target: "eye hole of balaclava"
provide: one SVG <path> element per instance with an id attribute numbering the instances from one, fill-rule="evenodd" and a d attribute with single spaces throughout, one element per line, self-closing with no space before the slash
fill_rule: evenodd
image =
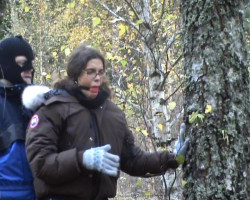
<path id="1" fill-rule="evenodd" d="M 27 60 L 26 56 L 16 56 L 15 59 L 15 63 L 16 61 L 17 65 L 21 67 L 21 68 L 25 66 L 26 65 L 28 60 Z"/>
<path id="2" fill-rule="evenodd" d="M 25 83 L 21 76 L 22 72 L 27 70 L 34 69 L 32 65 L 32 61 L 34 58 L 33 52 L 31 47 L 28 42 L 23 39 L 22 36 L 18 36 L 14 37 L 11 37 L 1 41 L 0 46 L 0 63 L 1 67 L 0 72 L 0 79 L 2 78 L 7 80 L 11 82 L 13 84 L 20 84 Z"/>

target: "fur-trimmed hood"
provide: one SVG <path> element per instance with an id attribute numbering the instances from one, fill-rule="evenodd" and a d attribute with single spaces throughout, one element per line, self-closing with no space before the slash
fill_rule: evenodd
<path id="1" fill-rule="evenodd" d="M 50 90 L 50 88 L 46 86 L 41 86 L 33 85 L 25 88 L 22 94 L 22 102 L 24 106 L 28 109 L 35 110 L 39 107 L 46 101 L 45 96 L 45 94 L 49 92 Z"/>

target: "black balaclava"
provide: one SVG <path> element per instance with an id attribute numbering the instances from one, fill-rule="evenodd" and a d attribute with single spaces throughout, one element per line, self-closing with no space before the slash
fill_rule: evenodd
<path id="1" fill-rule="evenodd" d="M 33 52 L 31 47 L 29 43 L 20 36 L 14 36 L 16 37 L 11 37 L 1 41 L 0 46 L 0 79 L 5 79 L 9 81 L 13 84 L 21 84 L 25 83 L 21 76 L 22 72 L 27 70 L 34 69 L 32 63 L 32 61 L 34 58 Z M 27 61 L 23 67 L 21 67 L 16 63 L 15 58 L 17 56 L 26 56 L 27 60 Z M 32 78 L 32 83 L 33 81 L 33 76 Z"/>

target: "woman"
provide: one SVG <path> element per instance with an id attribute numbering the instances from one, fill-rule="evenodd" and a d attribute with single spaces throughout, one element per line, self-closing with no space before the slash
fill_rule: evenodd
<path id="1" fill-rule="evenodd" d="M 67 66 L 68 77 L 56 84 L 56 90 L 50 92 L 45 95 L 48 99 L 32 118 L 28 129 L 27 138 L 27 154 L 30 165 L 34 175 L 34 183 L 37 196 L 41 199 L 66 199 L 103 200 L 116 196 L 116 185 L 120 170 L 134 176 L 138 176 L 147 177 L 157 175 L 164 174 L 167 169 L 178 167 L 178 163 L 175 159 L 175 155 L 168 152 L 163 152 L 147 153 L 140 150 L 134 143 L 134 138 L 127 125 L 124 113 L 109 99 L 110 92 L 104 81 L 105 65 L 103 56 L 97 51 L 81 44 L 72 54 L 69 59 Z"/>
<path id="2" fill-rule="evenodd" d="M 25 147 L 26 128 L 33 113 L 22 106 L 21 95 L 24 89 L 27 85 L 32 83 L 33 79 L 34 70 L 32 65 L 32 61 L 34 58 L 32 49 L 29 43 L 20 36 L 10 37 L 0 42 L 0 199 L 6 200 L 10 199 L 21 200 L 31 200 L 36 199 L 33 184 L 33 179 L 26 156 Z"/>

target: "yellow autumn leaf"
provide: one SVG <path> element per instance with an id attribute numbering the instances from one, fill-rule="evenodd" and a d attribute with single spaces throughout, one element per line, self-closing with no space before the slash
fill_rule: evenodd
<path id="1" fill-rule="evenodd" d="M 47 74 L 46 77 L 46 79 L 51 79 L 51 74 Z"/>
<path id="2" fill-rule="evenodd" d="M 173 110 L 176 106 L 176 102 L 173 101 L 169 103 L 167 107 L 169 110 Z"/>
<path id="3" fill-rule="evenodd" d="M 142 130 L 142 133 L 146 136 L 148 136 L 148 134 L 147 130 Z"/>
<path id="4" fill-rule="evenodd" d="M 140 129 L 142 128 L 138 127 L 137 126 L 136 131 L 140 131 Z"/>
<path id="5" fill-rule="evenodd" d="M 25 11 L 26 13 L 30 11 L 30 7 L 26 6 L 28 7 L 25 7 Z"/>
<path id="6" fill-rule="evenodd" d="M 164 127 L 164 125 L 162 124 L 157 124 L 157 127 L 162 131 Z"/>
<path id="7" fill-rule="evenodd" d="M 128 27 L 126 25 L 120 24 L 118 25 L 119 29 L 119 37 L 122 37 L 125 33 Z"/>
<path id="8" fill-rule="evenodd" d="M 187 181 L 183 180 L 182 181 L 182 186 L 184 187 L 187 183 Z"/>
<path id="9" fill-rule="evenodd" d="M 211 105 L 207 105 L 205 111 L 206 114 L 212 112 L 212 106 Z"/>
<path id="10" fill-rule="evenodd" d="M 134 87 L 134 83 L 130 83 L 132 84 L 128 84 L 128 88 L 131 89 L 135 88 Z"/>
<path id="11" fill-rule="evenodd" d="M 52 52 L 53 57 L 57 56 L 57 52 Z"/>

